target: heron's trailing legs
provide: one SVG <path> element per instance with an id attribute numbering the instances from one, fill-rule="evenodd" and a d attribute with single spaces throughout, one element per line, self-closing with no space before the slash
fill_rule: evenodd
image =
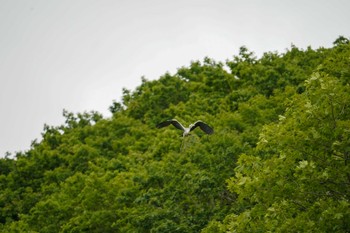
<path id="1" fill-rule="evenodd" d="M 184 143 L 185 138 L 184 137 L 181 143 L 180 149 L 180 153 L 183 151 Z"/>
<path id="2" fill-rule="evenodd" d="M 191 144 L 196 143 L 197 139 L 196 141 L 197 138 L 193 135 L 189 134 L 188 136 L 184 137 L 183 138 L 180 149 L 180 153 L 181 152 L 189 146 L 187 145 L 193 145 Z"/>
<path id="3" fill-rule="evenodd" d="M 187 146 L 186 141 L 187 137 L 183 137 L 181 144 L 180 151 L 181 152 L 185 151 L 184 150 Z"/>

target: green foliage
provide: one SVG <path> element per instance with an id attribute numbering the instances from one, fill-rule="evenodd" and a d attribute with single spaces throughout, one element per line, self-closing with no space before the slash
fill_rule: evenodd
<path id="1" fill-rule="evenodd" d="M 349 194 L 350 172 L 350 95 L 350 46 L 348 38 L 340 37 L 334 42 L 334 47 L 302 50 L 293 46 L 283 54 L 268 52 L 258 59 L 245 47 L 241 47 L 239 54 L 223 63 L 205 57 L 203 61 L 194 61 L 187 67 L 180 67 L 175 75 L 167 74 L 152 82 L 142 78 L 142 84 L 132 92 L 124 88 L 122 102 L 113 102 L 109 109 L 114 115 L 106 120 L 97 112 L 72 113 L 64 111 L 65 123 L 60 126 L 45 125 L 40 142 L 34 140 L 29 151 L 17 153 L 15 159 L 6 158 L 0 159 L 0 232 L 7 232 L 347 232 L 350 227 Z M 196 129 L 189 137 L 181 138 L 182 133 L 173 127 L 156 129 L 154 125 L 168 118 L 176 118 L 186 125 L 199 118 L 214 127 L 215 133 L 209 136 Z"/>
<path id="2" fill-rule="evenodd" d="M 252 155 L 241 155 L 236 168 L 235 176 L 229 180 L 228 185 L 230 190 L 238 194 L 238 202 L 243 210 L 237 215 L 229 215 L 227 228 L 241 232 L 259 231 L 296 232 L 345 232 L 350 228 L 349 190 L 350 166 L 349 162 L 350 112 L 349 104 L 350 98 L 350 87 L 341 85 L 338 79 L 322 73 L 315 73 L 305 82 L 306 92 L 301 95 L 295 95 L 288 103 L 288 107 L 284 115 L 279 115 L 279 121 L 265 126 L 261 132 L 257 146 L 253 151 Z"/>

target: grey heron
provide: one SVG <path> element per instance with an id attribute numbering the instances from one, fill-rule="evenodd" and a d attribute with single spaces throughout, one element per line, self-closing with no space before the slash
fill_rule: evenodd
<path id="1" fill-rule="evenodd" d="M 190 125 L 187 128 L 183 126 L 180 122 L 175 119 L 171 119 L 160 123 L 155 127 L 160 128 L 162 128 L 170 125 L 171 124 L 178 129 L 183 131 L 183 137 L 184 137 L 190 134 L 191 131 L 198 127 L 207 134 L 213 134 L 214 132 L 214 130 L 207 124 L 202 121 L 199 120 L 195 122 L 196 123 Z"/>

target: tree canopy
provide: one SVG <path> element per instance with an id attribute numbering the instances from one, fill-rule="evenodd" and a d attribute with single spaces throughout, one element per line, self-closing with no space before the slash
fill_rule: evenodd
<path id="1" fill-rule="evenodd" d="M 245 232 L 349 232 L 350 225 L 350 40 L 342 36 L 336 39 L 332 48 L 300 49 L 293 45 L 283 53 L 267 52 L 259 59 L 245 47 L 240 48 L 239 54 L 224 62 L 219 62 L 207 57 L 178 69 L 175 74 L 166 73 L 157 80 L 149 81 L 142 77 L 142 84 L 134 90 L 123 89 L 122 101 L 112 103 L 109 109 L 114 115 L 108 119 L 97 112 L 72 113 L 64 110 L 65 124 L 58 126 L 44 126 L 41 142 L 34 140 L 30 150 L 16 153 L 13 158 L 7 157 L 0 159 L 0 232 Z M 200 119 L 214 127 L 215 133 L 209 136 L 199 130 L 194 131 L 190 136 L 182 138 L 178 130 L 172 127 L 157 129 L 156 124 L 174 118 L 188 124 Z"/>

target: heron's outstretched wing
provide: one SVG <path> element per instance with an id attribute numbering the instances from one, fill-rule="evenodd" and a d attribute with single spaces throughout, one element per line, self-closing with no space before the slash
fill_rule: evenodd
<path id="1" fill-rule="evenodd" d="M 190 130 L 191 131 L 195 129 L 195 128 L 199 126 L 201 130 L 208 134 L 213 134 L 214 132 L 214 131 L 210 126 L 205 123 L 201 121 L 196 121 L 192 126 Z"/>
<path id="2" fill-rule="evenodd" d="M 173 120 L 168 120 L 160 123 L 155 127 L 159 128 L 162 128 L 167 126 L 171 124 L 178 129 L 179 129 L 183 131 L 184 131 L 184 128 L 181 123 L 176 120 L 177 119 L 171 119 Z"/>

